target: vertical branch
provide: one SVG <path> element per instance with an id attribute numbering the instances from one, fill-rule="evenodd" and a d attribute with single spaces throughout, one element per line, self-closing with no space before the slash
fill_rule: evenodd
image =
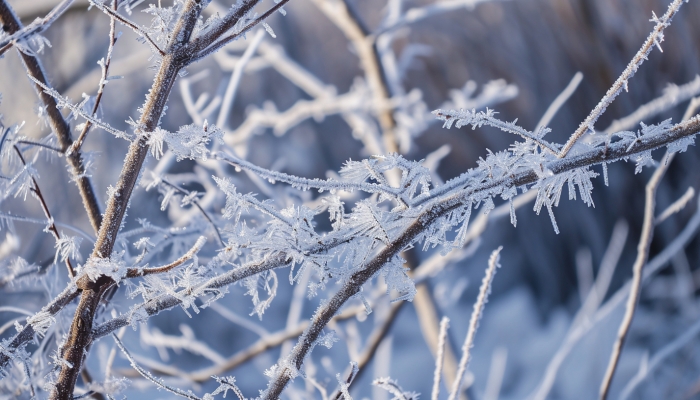
<path id="1" fill-rule="evenodd" d="M 378 106 L 387 102 L 390 96 L 385 80 L 374 38 L 344 0 L 313 0 L 317 6 L 344 34 L 354 46 L 367 82 L 374 97 L 375 105 Z M 399 149 L 395 132 L 396 124 L 391 107 L 380 107 L 377 111 L 377 117 L 382 133 L 385 153 L 397 153 Z"/>
<path id="2" fill-rule="evenodd" d="M 104 222 L 100 227 L 92 256 L 96 258 L 108 258 L 111 254 L 134 187 L 138 180 L 143 163 L 149 150 L 147 142 L 149 133 L 154 131 L 158 125 L 174 82 L 179 72 L 190 60 L 181 50 L 189 40 L 202 8 L 202 0 L 189 0 L 185 5 L 173 31 L 172 38 L 160 63 L 160 67 L 146 101 L 139 123 L 141 134 L 130 146 L 119 178 L 104 215 Z M 102 294 L 115 282 L 107 276 L 101 276 L 93 282 L 86 277 L 81 278 L 77 283 L 82 293 L 66 342 L 61 369 L 57 383 L 50 396 L 51 400 L 67 400 L 72 398 L 73 391 L 90 339 L 95 314 Z"/>
<path id="3" fill-rule="evenodd" d="M 431 396 L 431 400 L 438 400 L 439 396 L 440 388 L 440 379 L 442 371 L 443 365 L 444 353 L 445 343 L 446 345 L 447 330 L 449 326 L 449 318 L 443 317 L 440 324 L 439 337 L 437 349 L 436 363 L 435 365 L 433 386 Z"/>
<path id="4" fill-rule="evenodd" d="M 60 235 L 57 229 L 47 205 L 40 189 L 38 183 L 32 175 L 31 179 L 32 179 L 33 188 L 31 189 L 35 194 L 41 205 L 43 211 L 47 219 L 50 223 L 49 227 L 48 227 L 54 236 L 57 242 L 60 240 Z M 66 258 L 65 261 L 68 272 L 68 274 L 71 279 L 75 277 L 75 272 L 73 268 L 69 258 Z M 26 167 L 26 162 L 19 148 L 15 144 L 14 148 L 21 162 Z"/>
<path id="5" fill-rule="evenodd" d="M 626 339 L 633 319 L 641 290 L 643 268 L 648 259 L 650 246 L 653 237 L 654 219 L 654 213 L 657 189 L 672 159 L 672 154 L 666 154 L 646 186 L 644 217 L 641 236 L 638 244 L 637 257 L 633 266 L 633 277 L 624 315 L 613 347 L 609 362 L 600 390 L 600 399 L 605 400 L 609 393 L 611 383 Z"/>
<path id="6" fill-rule="evenodd" d="M 84 207 L 87 212 L 92 227 L 97 232 L 101 226 L 102 217 L 96 195 L 91 183 L 86 173 L 85 167 L 81 153 L 77 151 L 65 154 L 71 169 L 72 174 L 77 183 Z M 66 152 L 73 144 L 70 131 L 70 126 L 57 107 L 56 100 L 38 85 L 34 86 L 41 100 L 46 107 L 51 128 L 56 135 L 62 152 Z M 0 0 L 0 21 L 8 33 L 12 34 L 22 29 L 21 23 L 9 4 L 4 0 Z M 40 60 L 34 56 L 19 52 L 30 76 L 48 87 L 50 87 Z"/>
<path id="7" fill-rule="evenodd" d="M 109 77 L 109 69 L 111 62 L 113 50 L 117 40 L 116 31 L 116 21 L 114 17 L 111 17 L 109 39 L 109 44 L 106 57 L 101 61 L 102 73 L 99 85 L 91 115 L 94 117 L 97 112 L 103 95 L 104 89 Z M 82 130 L 77 140 L 73 144 L 68 151 L 69 154 L 80 151 L 86 137 L 92 125 L 91 120 L 86 120 Z M 112 7 L 116 13 L 118 6 L 118 0 L 112 0 Z"/>
<path id="8" fill-rule="evenodd" d="M 449 400 L 455 400 L 460 390 L 470 357 L 470 350 L 473 345 L 476 331 L 491 290 L 491 287 L 497 268 L 500 267 L 499 262 L 501 247 L 493 251 L 489 259 L 488 266 L 480 288 L 479 294 L 475 303 L 473 311 L 471 316 L 468 330 L 463 347 L 463 352 L 456 378 L 453 384 L 449 398 Z"/>

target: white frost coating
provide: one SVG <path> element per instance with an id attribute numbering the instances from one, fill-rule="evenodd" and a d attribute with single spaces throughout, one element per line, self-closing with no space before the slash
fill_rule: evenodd
<path id="1" fill-rule="evenodd" d="M 116 252 L 112 258 L 98 258 L 94 257 L 87 260 L 86 264 L 80 268 L 74 280 L 76 282 L 84 276 L 87 276 L 90 280 L 94 282 L 103 275 L 109 277 L 116 282 L 120 282 L 127 272 L 126 264 Z"/>
<path id="2" fill-rule="evenodd" d="M 66 236 L 62 231 L 59 239 L 58 237 L 55 244 L 56 252 L 55 258 L 59 259 L 63 262 L 70 258 L 80 262 L 81 258 L 79 248 L 83 238 L 74 236 Z"/>
<path id="3" fill-rule="evenodd" d="M 39 336 L 44 337 L 49 327 L 55 323 L 56 321 L 52 314 L 45 310 L 42 310 L 31 317 L 27 318 L 27 323 L 31 325 L 34 330 Z"/>
<path id="4" fill-rule="evenodd" d="M 206 121 L 202 127 L 193 124 L 182 126 L 175 132 L 169 132 L 158 127 L 154 132 L 148 133 L 148 138 L 147 142 L 150 147 L 150 152 L 158 160 L 163 154 L 163 142 L 167 143 L 169 149 L 176 155 L 178 162 L 183 159 L 200 160 L 208 160 L 209 152 L 206 146 L 213 140 L 221 141 L 223 137 L 223 131 L 213 125 L 208 125 Z"/>

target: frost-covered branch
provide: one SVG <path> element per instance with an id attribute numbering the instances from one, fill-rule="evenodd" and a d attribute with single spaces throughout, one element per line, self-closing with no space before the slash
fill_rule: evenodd
<path id="1" fill-rule="evenodd" d="M 641 291 L 641 287 L 643 276 L 643 268 L 647 262 L 655 224 L 654 218 L 655 216 L 656 194 L 659 185 L 669 166 L 671 154 L 667 154 L 659 165 L 646 186 L 645 195 L 645 203 L 643 223 L 642 229 L 637 251 L 637 257 L 633 266 L 633 275 L 631 288 L 627 302 L 625 314 L 619 328 L 616 340 L 614 344 L 610 359 L 600 390 L 600 399 L 604 400 L 607 398 L 612 380 L 622 351 L 623 346 L 631 325 Z"/>
<path id="2" fill-rule="evenodd" d="M 118 38 L 116 30 L 115 18 L 112 18 L 110 24 L 109 43 L 106 57 L 102 59 L 98 62 L 102 72 L 94 102 L 91 114 L 94 117 L 99 109 L 105 86 L 110 79 L 109 70 L 111 64 L 114 47 Z M 80 134 L 78 138 L 74 143 L 67 151 L 69 154 L 80 150 L 92 125 L 91 121 L 86 121 L 83 126 Z M 112 7 L 115 13 L 118 7 L 118 0 L 112 0 Z"/>
<path id="3" fill-rule="evenodd" d="M 654 14 L 651 21 L 657 23 L 640 49 L 627 66 L 605 95 L 579 127 L 571 136 L 557 156 L 561 158 L 565 157 L 580 137 L 587 132 L 595 132 L 594 126 L 600 116 L 605 112 L 607 108 L 623 90 L 627 91 L 629 81 L 634 75 L 642 63 L 647 59 L 649 54 L 654 46 L 658 47 L 662 52 L 660 44 L 664 39 L 664 31 L 670 24 L 671 20 L 686 0 L 674 0 L 669 6 L 665 14 L 659 18 Z"/>
<path id="4" fill-rule="evenodd" d="M 203 236 L 198 239 L 193 247 L 186 253 L 183 256 L 169 264 L 157 267 L 143 268 L 129 268 L 126 273 L 126 278 L 134 278 L 154 274 L 165 273 L 181 265 L 194 257 L 199 252 L 206 242 L 206 237 Z"/>
<path id="5" fill-rule="evenodd" d="M 44 93 L 44 89 L 49 86 L 44 69 L 39 59 L 35 56 L 19 52 L 31 79 L 38 83 L 35 87 L 38 94 L 45 107 L 52 130 L 56 135 L 61 149 L 65 152 L 73 143 L 70 130 L 70 126 L 57 107 L 57 102 L 51 95 Z M 91 182 L 87 175 L 84 161 L 80 152 L 74 152 L 66 156 L 71 168 L 71 172 L 78 186 L 80 194 L 91 224 L 96 232 L 99 228 L 102 220 L 102 216 L 99 204 Z M 22 24 L 6 0 L 0 0 L 0 21 L 8 33 L 12 34 L 22 30 Z"/>
<path id="6" fill-rule="evenodd" d="M 462 349 L 462 353 L 456 378 L 451 389 L 449 400 L 455 400 L 459 394 L 470 358 L 471 350 L 473 346 L 475 335 L 486 303 L 490 294 L 493 280 L 497 270 L 500 266 L 499 262 L 501 247 L 493 251 L 489 259 L 487 269 L 481 285 L 477 299 L 474 305 L 469 324 L 468 331 Z"/>
<path id="7" fill-rule="evenodd" d="M 60 248 L 62 243 L 64 243 L 57 229 L 52 216 L 48 208 L 48 206 L 37 182 L 34 174 L 26 172 L 30 177 L 31 181 L 31 187 L 30 189 L 38 200 L 46 217 L 49 222 L 48 229 L 53 235 L 56 241 L 56 248 Z M 69 257 L 62 257 L 66 265 L 68 272 L 68 274 L 71 279 L 75 276 L 75 272 Z M 21 152 L 17 146 L 13 147 L 25 170 L 29 167 L 24 158 Z"/>
<path id="8" fill-rule="evenodd" d="M 110 9 L 109 7 L 105 7 L 100 1 L 90 0 L 90 4 L 94 6 L 110 17 L 111 19 L 116 20 L 128 27 L 132 29 L 132 30 L 146 41 L 147 41 L 151 48 L 161 56 L 165 56 L 166 54 L 150 36 L 147 32 L 146 32 L 137 24 L 120 15 L 116 9 Z"/>
<path id="9" fill-rule="evenodd" d="M 457 129 L 470 124 L 473 130 L 484 125 L 491 126 L 506 132 L 513 133 L 520 136 L 525 139 L 530 140 L 536 143 L 543 149 L 553 154 L 557 154 L 557 150 L 555 146 L 543 140 L 544 135 L 551 130 L 543 126 L 537 132 L 531 132 L 515 124 L 517 120 L 510 122 L 501 121 L 495 117 L 496 112 L 487 108 L 486 111 L 466 110 L 436 110 L 433 113 L 438 119 L 444 121 L 444 128 L 451 128 L 453 124 Z"/>

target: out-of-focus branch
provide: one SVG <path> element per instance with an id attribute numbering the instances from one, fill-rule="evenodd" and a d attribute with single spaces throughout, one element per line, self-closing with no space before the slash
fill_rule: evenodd
<path id="1" fill-rule="evenodd" d="M 663 95 L 641 106 L 631 114 L 623 118 L 613 121 L 610 126 L 604 130 L 604 134 L 612 134 L 617 132 L 631 129 L 642 121 L 647 120 L 675 106 L 680 103 L 700 94 L 700 76 L 696 76 L 696 78 L 689 82 L 680 86 L 674 85 L 670 85 L 664 90 Z"/>
<path id="2" fill-rule="evenodd" d="M 462 355 L 456 377 L 452 386 L 449 400 L 455 400 L 460 391 L 463 380 L 470 358 L 471 349 L 473 346 L 475 335 L 486 303 L 490 294 L 492 284 L 497 268 L 500 267 L 499 261 L 501 248 L 500 246 L 497 250 L 493 251 L 489 259 L 488 266 L 471 316 L 468 330 L 462 350 Z"/>
<path id="3" fill-rule="evenodd" d="M 80 152 L 74 152 L 65 155 L 71 168 L 73 177 L 77 183 L 83 203 L 93 229 L 97 232 L 101 226 L 102 216 L 97 198 L 89 178 L 86 174 L 84 162 Z M 66 152 L 73 143 L 70 131 L 70 126 L 57 107 L 56 99 L 44 91 L 38 83 L 35 88 L 41 100 L 45 105 L 51 127 L 58 139 L 62 151 Z M 46 77 L 41 63 L 37 57 L 20 52 L 21 57 L 28 71 L 30 76 L 45 86 L 50 87 Z M 5 0 L 0 0 L 0 21 L 11 35 L 22 29 L 21 23 Z"/>
<path id="4" fill-rule="evenodd" d="M 642 230 L 637 251 L 637 257 L 633 266 L 633 277 L 625 312 L 613 348 L 610 359 L 600 390 L 600 399 L 605 400 L 608 395 L 613 377 L 626 339 L 631 326 L 641 290 L 642 278 L 642 270 L 648 259 L 655 224 L 654 219 L 657 189 L 672 159 L 672 154 L 667 153 L 647 184 L 646 188 L 644 216 Z"/>
<path id="5" fill-rule="evenodd" d="M 391 96 L 385 81 L 376 46 L 373 38 L 356 15 L 350 9 L 344 0 L 313 0 L 313 2 L 344 34 L 352 44 L 355 49 L 369 87 L 377 104 L 385 103 Z M 397 124 L 390 109 L 380 110 L 376 111 L 383 138 L 384 153 L 398 153 L 398 145 L 395 130 Z"/>
<path id="6" fill-rule="evenodd" d="M 0 42 L 0 56 L 10 48 L 11 48 L 14 43 L 24 40 L 33 35 L 40 34 L 46 30 L 70 7 L 74 0 L 64 0 L 55 7 L 43 18 L 37 18 L 30 24 L 24 27 L 4 38 Z"/>

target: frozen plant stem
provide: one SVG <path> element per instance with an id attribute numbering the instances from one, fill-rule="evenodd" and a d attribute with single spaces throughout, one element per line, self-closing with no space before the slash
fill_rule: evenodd
<path id="1" fill-rule="evenodd" d="M 100 229 L 102 218 L 99 203 L 89 178 L 86 174 L 85 166 L 80 152 L 76 151 L 65 155 L 71 168 L 71 172 L 78 186 L 84 207 L 87 212 L 90 222 L 96 233 Z M 73 144 L 69 124 L 58 109 L 56 100 L 42 89 L 41 85 L 35 85 L 36 90 L 45 107 L 51 127 L 57 138 L 62 152 L 66 152 Z M 22 29 L 21 23 L 9 4 L 4 0 L 0 0 L 0 22 L 8 33 L 12 34 Z M 30 76 L 46 86 L 50 87 L 40 60 L 34 56 L 18 51 Z"/>
<path id="2" fill-rule="evenodd" d="M 134 187 L 137 181 L 144 161 L 149 150 L 147 143 L 148 133 L 154 131 L 158 125 L 169 95 L 178 73 L 187 61 L 183 54 L 178 52 L 189 40 L 202 7 L 201 1 L 190 0 L 185 5 L 173 33 L 173 40 L 168 45 L 167 54 L 163 57 L 146 102 L 139 124 L 143 133 L 130 146 L 116 188 L 109 200 L 91 258 L 109 258 L 111 253 Z M 82 292 L 79 304 L 69 331 L 68 338 L 64 346 L 63 358 L 67 363 L 62 364 L 58 380 L 49 398 L 53 400 L 68 400 L 72 398 L 75 385 L 84 357 L 84 353 L 89 342 L 94 318 L 100 298 L 106 289 L 114 283 L 111 278 L 104 276 L 92 281 L 85 276 L 76 283 Z"/>
<path id="3" fill-rule="evenodd" d="M 50 224 L 48 228 L 54 236 L 57 242 L 60 240 L 60 235 L 57 229 L 47 205 L 44 197 L 35 178 L 32 175 L 32 182 L 33 186 L 31 190 L 35 194 L 41 205 L 43 211 L 46 217 Z M 75 277 L 75 272 L 73 268 L 69 258 L 66 258 L 65 261 L 68 272 L 68 274 L 71 279 Z M 26 167 L 26 162 L 21 152 L 17 146 L 14 146 L 14 150 L 15 150 L 22 164 Z"/>
<path id="4" fill-rule="evenodd" d="M 490 294 L 492 284 L 497 268 L 500 267 L 499 260 L 502 246 L 492 252 L 489 259 L 486 273 L 482 281 L 482 284 L 471 316 L 468 330 L 462 350 L 463 352 L 456 378 L 453 384 L 449 398 L 449 400 L 455 400 L 460 390 L 470 357 L 470 350 L 473 345 L 476 332 L 486 303 Z"/>
<path id="5" fill-rule="evenodd" d="M 449 318 L 443 317 L 440 324 L 438 347 L 437 348 L 436 362 L 434 372 L 434 379 L 431 397 L 431 400 L 438 400 L 439 396 L 440 388 L 440 377 L 442 372 L 444 353 L 445 346 L 447 334 L 447 330 L 449 327 Z"/>
<path id="6" fill-rule="evenodd" d="M 606 372 L 600 388 L 600 400 L 606 400 L 609 393 L 611 383 L 626 339 L 634 316 L 641 289 L 643 267 L 647 262 L 655 224 L 654 213 L 657 189 L 674 155 L 667 153 L 663 158 L 646 187 L 644 218 L 641 235 L 638 245 L 637 257 L 633 266 L 633 277 L 624 315 L 614 344 Z"/>
<path id="7" fill-rule="evenodd" d="M 627 92 L 628 82 L 634 75 L 640 66 L 647 58 L 652 49 L 655 45 L 661 50 L 660 44 L 663 40 L 663 32 L 665 28 L 669 26 L 672 18 L 677 13 L 683 2 L 688 0 L 674 0 L 669 6 L 667 11 L 661 18 L 653 17 L 651 21 L 656 23 L 654 28 L 647 38 L 640 49 L 636 54 L 622 73 L 597 105 L 580 125 L 578 129 L 573 133 L 558 155 L 559 159 L 565 157 L 579 138 L 587 132 L 594 132 L 594 126 L 599 117 L 605 112 L 607 108 L 615 99 L 623 89 Z"/>
<path id="8" fill-rule="evenodd" d="M 106 57 L 101 62 L 102 73 L 94 105 L 91 111 L 91 115 L 95 117 L 100 105 L 104 90 L 109 78 L 109 69 L 111 62 L 113 50 L 117 40 L 115 17 L 112 17 L 110 24 L 109 43 Z M 68 150 L 68 154 L 79 152 L 92 125 L 91 121 L 86 120 L 78 138 Z M 118 0 L 112 0 L 112 7 L 116 13 L 118 6 Z"/>

